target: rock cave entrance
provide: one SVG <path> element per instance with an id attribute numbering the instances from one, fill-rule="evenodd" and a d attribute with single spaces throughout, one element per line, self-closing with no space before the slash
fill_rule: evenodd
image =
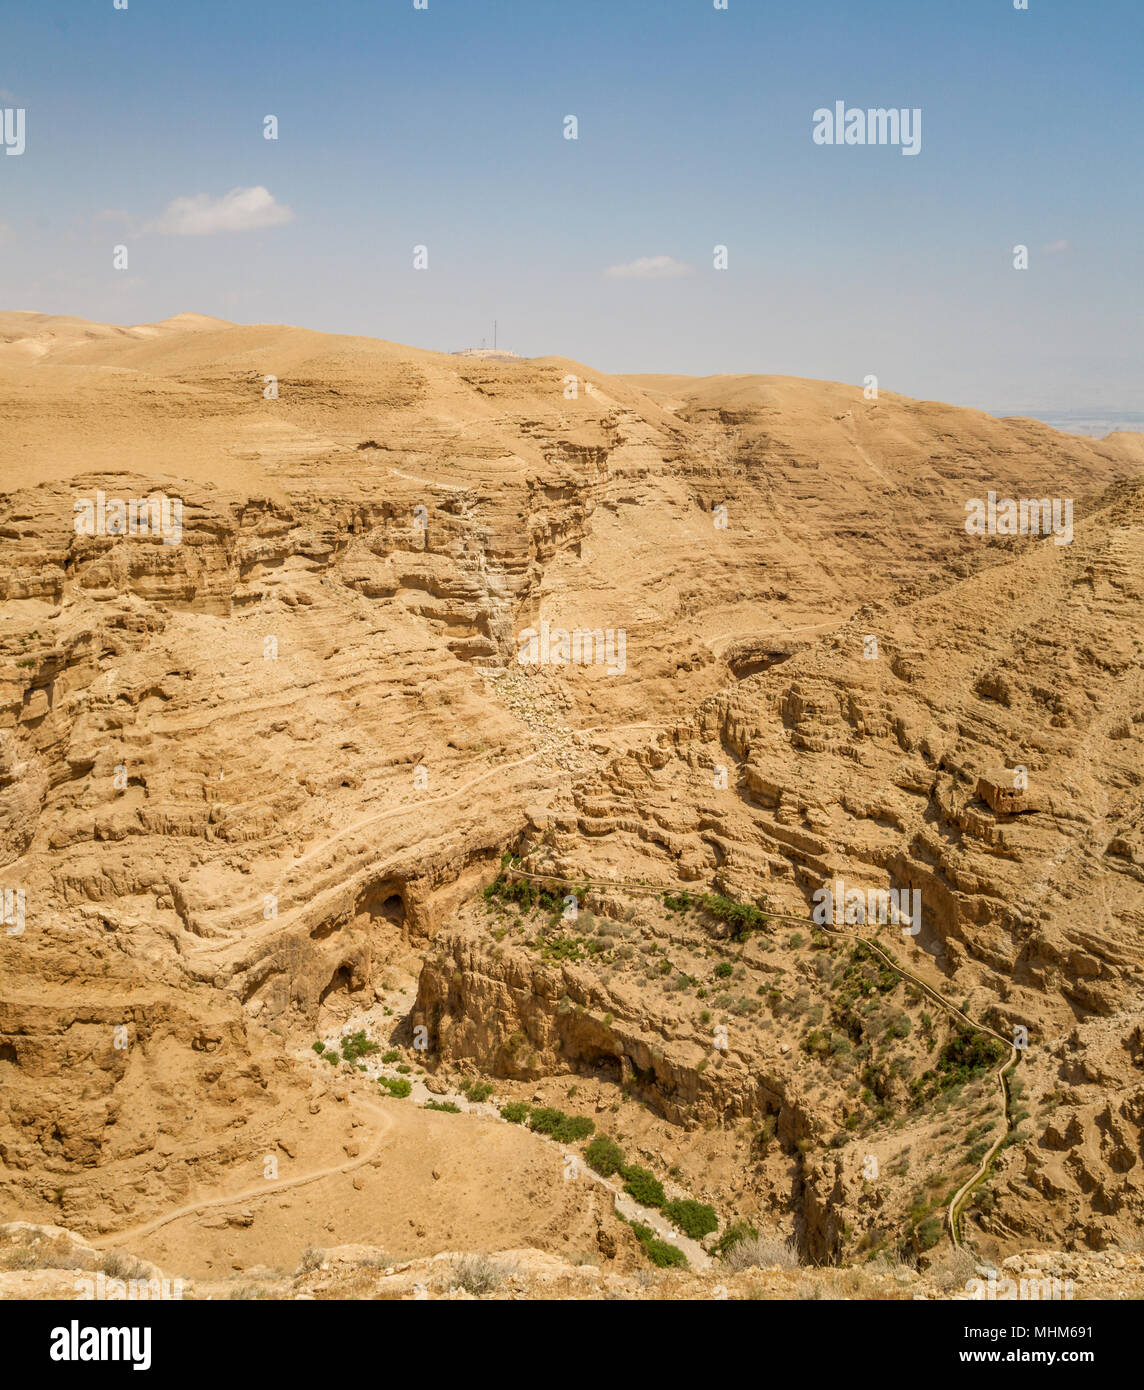
<path id="1" fill-rule="evenodd" d="M 582 1063 L 587 1073 L 597 1080 L 613 1083 L 618 1086 L 622 1085 L 623 1079 L 623 1071 L 621 1059 L 614 1055 L 606 1053 L 600 1053 L 582 1058 Z"/>
<path id="2" fill-rule="evenodd" d="M 403 884 L 390 880 L 384 880 L 372 885 L 363 892 L 357 903 L 356 914 L 359 918 L 365 916 L 375 920 L 379 920 L 404 928 L 406 921 L 406 905 Z"/>
<path id="3" fill-rule="evenodd" d="M 353 973 L 349 965 L 343 963 L 335 971 L 329 982 L 320 993 L 318 1002 L 320 1007 L 326 1002 L 329 995 L 339 991 L 350 993 L 353 987 Z"/>

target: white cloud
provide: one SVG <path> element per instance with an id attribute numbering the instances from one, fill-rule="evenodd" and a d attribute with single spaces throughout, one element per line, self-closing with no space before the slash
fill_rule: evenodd
<path id="1" fill-rule="evenodd" d="M 1042 252 L 1049 255 L 1060 254 L 1071 251 L 1072 247 L 1071 242 L 1066 239 L 1061 239 L 1047 244 L 1042 248 Z"/>
<path id="2" fill-rule="evenodd" d="M 634 278 L 645 279 L 674 278 L 688 273 L 691 267 L 668 256 L 660 256 L 639 258 L 630 262 L 609 267 L 604 272 L 605 276 L 612 278 Z"/>
<path id="3" fill-rule="evenodd" d="M 270 192 L 262 185 L 249 188 L 236 187 L 217 199 L 207 194 L 176 198 L 169 203 L 159 218 L 146 226 L 143 231 L 187 236 L 246 231 L 282 225 L 295 219 L 291 208 L 278 203 Z"/>

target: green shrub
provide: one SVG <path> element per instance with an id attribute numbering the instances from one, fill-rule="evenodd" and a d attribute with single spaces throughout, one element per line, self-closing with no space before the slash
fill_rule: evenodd
<path id="1" fill-rule="evenodd" d="M 624 1164 L 624 1154 L 622 1149 L 613 1139 L 599 1134 L 588 1146 L 585 1152 L 585 1160 L 594 1171 L 603 1176 L 607 1177 L 620 1172 Z"/>
<path id="2" fill-rule="evenodd" d="M 937 1069 L 948 1074 L 952 1074 L 956 1081 L 965 1081 L 977 1073 L 999 1063 L 1005 1055 L 1004 1044 L 981 1031 L 964 1029 L 953 1036 L 940 1051 L 937 1061 Z"/>
<path id="3" fill-rule="evenodd" d="M 358 1031 L 343 1038 L 341 1048 L 342 1059 L 348 1062 L 354 1062 L 365 1056 L 380 1050 L 379 1045 L 369 1040 L 363 1029 Z"/>
<path id="4" fill-rule="evenodd" d="M 729 978 L 733 972 L 733 967 L 730 962 L 722 961 L 714 967 L 714 975 L 718 978 L 722 979 Z"/>
<path id="5" fill-rule="evenodd" d="M 742 940 L 746 938 L 750 931 L 766 929 L 769 920 L 764 912 L 754 905 L 738 903 L 732 899 L 720 894 L 702 896 L 702 907 L 712 916 L 729 924 L 736 939 Z"/>
<path id="6" fill-rule="evenodd" d="M 432 1100 L 425 1103 L 424 1109 L 456 1114 L 461 1113 L 460 1109 L 454 1102 L 448 1101 L 440 1101 Z"/>
<path id="7" fill-rule="evenodd" d="M 548 1136 L 561 1143 L 572 1143 L 588 1138 L 595 1130 L 594 1120 L 582 1116 L 570 1116 L 561 1110 L 551 1107 L 540 1107 L 533 1111 L 530 1120 L 530 1128 L 534 1131 Z"/>
<path id="8" fill-rule="evenodd" d="M 919 1224 L 916 1233 L 919 1248 L 923 1251 L 927 1251 L 937 1245 L 942 1236 L 943 1226 L 942 1218 L 936 1214 L 928 1217 Z"/>
<path id="9" fill-rule="evenodd" d="M 380 1060 L 385 1064 L 392 1064 L 398 1062 L 402 1056 L 398 1049 L 390 1049 L 384 1052 Z"/>
<path id="10" fill-rule="evenodd" d="M 664 1205 L 663 1210 L 665 1216 L 686 1235 L 697 1241 L 718 1229 L 718 1220 L 713 1207 L 691 1199 L 676 1199 Z"/>
<path id="11" fill-rule="evenodd" d="M 462 1092 L 471 1103 L 477 1104 L 485 1101 L 493 1094 L 493 1085 L 487 1081 L 472 1080 L 464 1083 L 461 1088 Z"/>
<path id="12" fill-rule="evenodd" d="M 734 1246 L 748 1240 L 758 1240 L 759 1236 L 758 1230 L 745 1220 L 740 1219 L 729 1225 L 714 1247 L 715 1253 L 724 1257 Z"/>
<path id="13" fill-rule="evenodd" d="M 411 1092 L 411 1084 L 407 1079 L 382 1077 L 378 1079 L 378 1085 L 392 1096 L 399 1098 L 407 1098 Z"/>
<path id="14" fill-rule="evenodd" d="M 320 1054 L 324 1052 L 325 1046 L 323 1042 L 319 1040 L 314 1042 L 312 1045 L 312 1049 L 315 1053 Z"/>
<path id="15" fill-rule="evenodd" d="M 688 1262 L 684 1252 L 677 1247 L 657 1237 L 651 1229 L 645 1225 L 632 1222 L 631 1228 L 651 1262 L 658 1267 L 687 1267 Z"/>
<path id="16" fill-rule="evenodd" d="M 524 1122 L 530 1113 L 530 1106 L 524 1102 L 510 1101 L 500 1107 L 500 1115 L 509 1122 L 517 1124 Z"/>
<path id="17" fill-rule="evenodd" d="M 649 1170 L 638 1165 L 626 1165 L 619 1170 L 624 1180 L 623 1190 L 637 1202 L 642 1205 L 654 1207 L 662 1207 L 666 1199 L 662 1184 Z"/>

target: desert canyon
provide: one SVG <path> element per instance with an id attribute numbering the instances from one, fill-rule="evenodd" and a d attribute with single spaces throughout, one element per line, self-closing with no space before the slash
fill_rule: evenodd
<path id="1" fill-rule="evenodd" d="M 1079 1299 L 1144 1294 L 1144 434 L 1073 437 L 1040 424 L 838 383 L 772 376 L 613 376 L 564 358 L 438 352 L 278 325 L 243 326 L 192 314 L 134 328 L 8 311 L 0 319 L 0 1283 L 4 1297 L 72 1297 L 76 1277 L 179 1279 L 190 1297 L 959 1298 L 988 1275 L 1072 1279 Z M 966 503 L 996 497 L 1071 499 L 1072 537 L 966 533 Z M 911 925 L 815 914 L 816 894 L 835 883 L 872 901 L 891 888 L 921 905 Z M 106 524 L 108 498 L 177 500 L 178 535 L 120 534 Z M 77 531 L 78 502 L 100 500 L 102 524 Z M 564 633 L 587 660 L 553 659 Z M 548 659 L 521 660 L 539 633 Z"/>

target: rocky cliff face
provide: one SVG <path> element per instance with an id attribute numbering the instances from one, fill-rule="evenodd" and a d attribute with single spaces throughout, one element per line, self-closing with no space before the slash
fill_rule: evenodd
<path id="1" fill-rule="evenodd" d="M 1132 444 L 1071 439 L 1026 421 L 1007 421 L 842 385 L 720 377 L 702 382 L 608 378 L 562 358 L 509 364 L 426 353 L 292 328 L 134 329 L 69 335 L 6 315 L 0 344 L 0 402 L 9 421 L 0 509 L 0 1147 L 5 1205 L 15 1214 L 158 1208 L 187 1190 L 188 1170 L 220 1178 L 241 1149 L 245 1162 L 266 1142 L 272 1114 L 305 1107 L 290 1049 L 337 1003 L 371 1000 L 393 962 L 428 953 L 418 1008 L 432 1021 L 439 1061 L 473 1061 L 497 1075 L 528 1083 L 554 1073 L 634 1090 L 662 1121 L 689 1135 L 706 1125 L 774 1125 L 776 1146 L 734 1180 L 742 1199 L 794 1201 L 813 1251 L 838 1253 L 850 1197 L 830 1196 L 854 1180 L 816 1152 L 846 1120 L 840 1095 L 813 1096 L 778 1052 L 711 1056 L 708 1039 L 668 1001 L 613 987 L 507 947 L 498 955 L 464 917 L 506 847 L 544 840 L 551 868 L 597 879 L 647 877 L 809 913 L 813 890 L 834 877 L 861 887 L 920 889 L 923 930 L 904 950 L 998 1024 L 1023 1025 L 1049 1058 L 1074 1028 L 1131 1038 L 1130 1014 L 1140 1006 L 1142 515 Z M 1131 1043 L 1108 1045 L 1110 1081 L 1054 1083 L 1063 1092 L 1028 1172 L 1045 1203 L 1094 1240 L 1137 1211 L 1139 1109 Z M 991 489 L 1037 497 L 1046 476 L 1077 501 L 1072 547 L 966 536 L 965 499 Z M 624 670 L 522 667 L 515 662 L 520 632 L 539 623 L 627 635 Z M 76 533 L 77 502 L 105 498 L 176 498 L 178 543 L 159 536 Z M 975 795 L 982 775 L 1026 768 L 1029 794 L 1019 809 Z M 997 1231 L 1064 1231 L 1063 1217 L 998 1204 Z"/>

